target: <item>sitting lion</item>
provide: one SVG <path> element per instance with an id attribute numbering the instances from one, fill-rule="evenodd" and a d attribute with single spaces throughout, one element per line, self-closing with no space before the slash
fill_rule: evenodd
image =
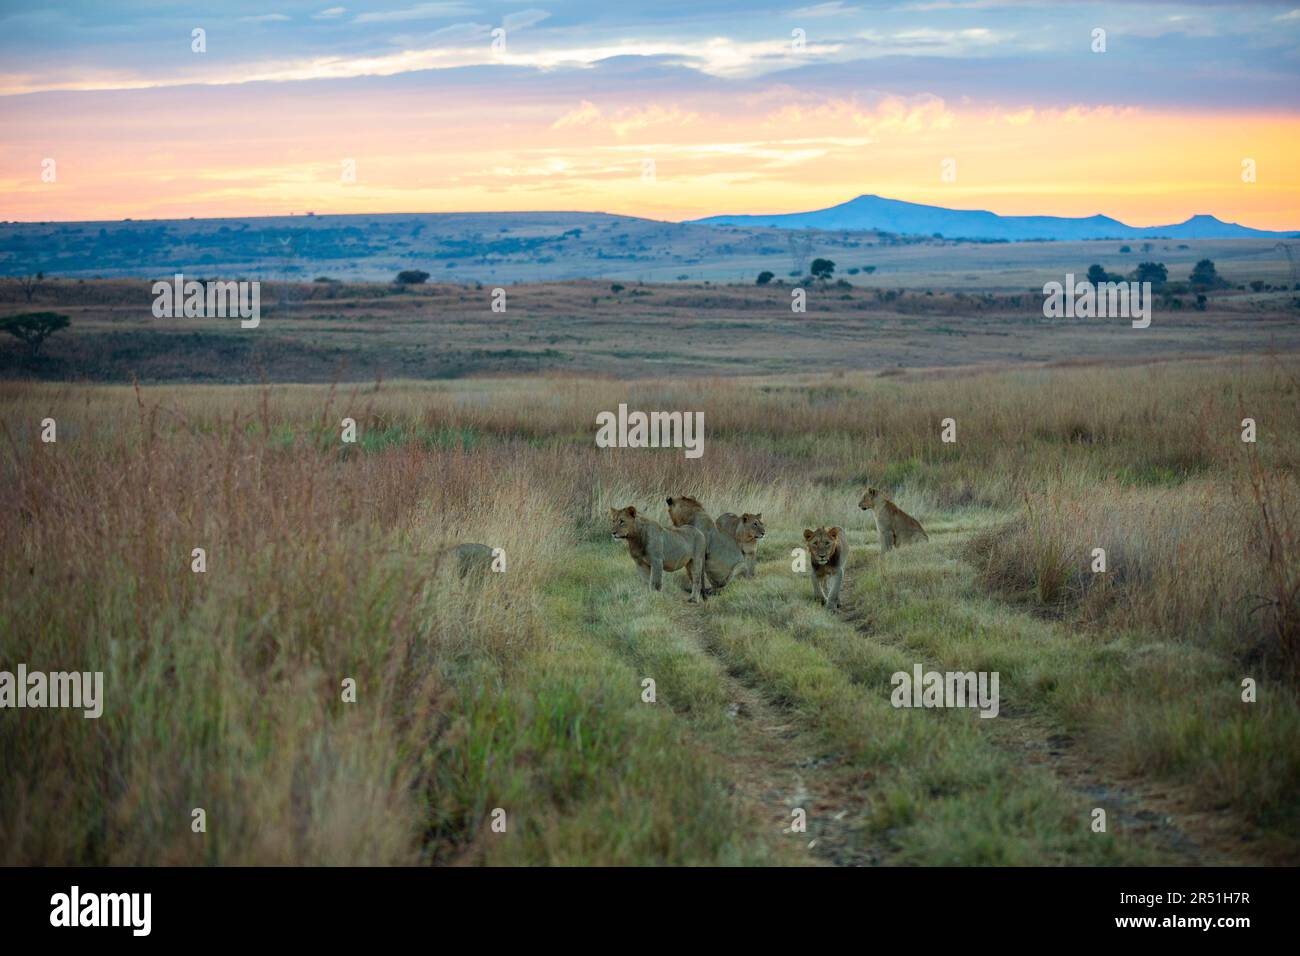
<path id="1" fill-rule="evenodd" d="M 766 535 L 761 513 L 745 513 L 739 516 L 733 513 L 724 513 L 715 520 L 718 528 L 735 539 L 745 559 L 743 571 L 744 577 L 755 577 L 757 542 Z"/>
<path id="2" fill-rule="evenodd" d="M 621 509 L 611 508 L 611 532 L 614 538 L 627 541 L 630 555 L 644 578 L 656 592 L 662 589 L 662 575 L 665 570 L 670 572 L 685 568 L 691 586 L 690 603 L 701 601 L 706 547 L 704 534 L 694 527 L 666 528 L 638 514 L 634 505 Z"/>
<path id="3" fill-rule="evenodd" d="M 875 520 L 880 539 L 882 553 L 895 547 L 918 540 L 928 540 L 928 536 L 918 521 L 897 507 L 885 493 L 870 486 L 860 500 L 859 507 L 864 510 L 874 510 Z"/>
<path id="4" fill-rule="evenodd" d="M 839 597 L 843 582 L 848 549 L 843 529 L 839 527 L 820 527 L 815 530 L 805 529 L 804 536 L 812 566 L 812 578 L 815 598 L 832 610 L 838 609 Z"/>
<path id="5" fill-rule="evenodd" d="M 706 541 L 706 554 L 705 567 L 706 575 L 714 590 L 720 590 L 729 583 L 744 563 L 744 556 L 735 538 L 721 531 L 698 500 L 687 496 L 667 497 L 670 518 L 674 527 L 693 526 L 704 534 Z"/>

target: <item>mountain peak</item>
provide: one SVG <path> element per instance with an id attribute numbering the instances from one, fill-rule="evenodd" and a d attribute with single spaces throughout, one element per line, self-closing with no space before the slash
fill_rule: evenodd
<path id="1" fill-rule="evenodd" d="M 1231 238 L 1239 237 L 1282 238 L 1293 233 L 1258 230 L 1221 220 L 1211 214 L 1198 214 L 1181 223 L 1148 227 L 1133 227 L 1101 213 L 1086 218 L 1033 215 L 1003 216 L 984 210 L 946 208 L 884 197 L 874 194 L 862 194 L 843 203 L 811 212 L 768 215 L 713 216 L 692 221 L 704 225 L 744 225 L 773 228 L 839 231 L 873 231 L 915 235 L 941 235 L 947 238 L 992 241 L 1031 241 L 1124 239 L 1158 237 L 1186 239 Z"/>

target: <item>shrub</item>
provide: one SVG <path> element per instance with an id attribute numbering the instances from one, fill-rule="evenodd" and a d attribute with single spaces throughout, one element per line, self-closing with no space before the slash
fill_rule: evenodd
<path id="1" fill-rule="evenodd" d="M 810 267 L 810 273 L 813 278 L 823 281 L 827 281 L 831 278 L 835 268 L 835 263 L 831 260 L 823 258 L 815 258 Z"/>
<path id="2" fill-rule="evenodd" d="M 46 338 L 69 325 L 70 321 L 68 316 L 51 312 L 38 312 L 15 315 L 0 321 L 0 329 L 23 341 L 28 347 L 30 356 L 34 359 L 38 356 Z"/>

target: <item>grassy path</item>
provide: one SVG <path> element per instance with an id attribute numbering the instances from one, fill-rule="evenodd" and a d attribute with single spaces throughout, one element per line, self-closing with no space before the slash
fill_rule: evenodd
<path id="1" fill-rule="evenodd" d="M 457 855 L 462 862 L 587 864 L 974 865 L 1120 865 L 1261 862 L 1238 815 L 1196 805 L 1173 766 L 1136 772 L 1112 749 L 1157 720 L 1185 721 L 1197 713 L 1216 674 L 1183 668 L 1174 685 L 1139 694 L 1163 669 L 1168 650 L 1138 636 L 1091 637 L 982 595 L 960 553 L 962 541 L 991 518 L 974 512 L 932 522 L 932 542 L 881 557 L 859 527 L 842 610 L 832 614 L 813 602 L 806 576 L 793 573 L 788 556 L 799 529 L 770 527 L 755 580 L 740 579 L 702 606 L 687 604 L 678 575 L 667 575 L 663 593 L 646 590 L 622 545 L 595 531 L 542 586 L 546 638 L 497 675 L 475 675 L 462 686 L 484 686 L 469 702 L 461 742 L 452 746 L 454 779 L 466 781 L 461 818 L 448 824 L 477 834 Z M 917 664 L 928 670 L 997 671 L 1001 677 L 999 717 L 982 720 L 974 708 L 896 709 L 891 704 L 891 675 Z M 476 825 L 495 806 L 508 807 L 516 823 L 509 839 L 495 838 Z M 1089 714 L 1125 714 L 1133 726 L 1098 724 Z M 1092 810 L 1106 809 L 1107 833 L 1092 831 Z"/>
<path id="2" fill-rule="evenodd" d="M 1072 736 L 1043 698 L 1044 688 L 1107 656 L 1104 647 L 1044 653 L 1064 640 L 1052 625 L 974 594 L 968 569 L 953 554 L 974 525 L 957 520 L 935 525 L 932 543 L 881 559 L 858 532 L 844 610 L 834 615 L 813 604 L 806 578 L 791 572 L 784 543 L 798 540 L 796 528 L 770 530 L 756 580 L 740 580 L 702 607 L 687 604 L 672 575 L 659 595 L 644 590 L 623 547 L 603 537 L 579 545 L 575 561 L 548 588 L 548 613 L 563 653 L 596 654 L 621 672 L 634 708 L 653 718 L 660 732 L 631 746 L 626 771 L 639 778 L 642 756 L 654 763 L 662 732 L 678 735 L 681 760 L 717 774 L 721 787 L 697 792 L 699 798 L 724 804 L 689 811 L 728 822 L 713 838 L 720 860 L 849 864 L 1090 864 L 1219 862 L 1219 857 L 1179 829 L 1167 807 L 1153 811 L 1140 793 L 1106 776 L 1101 765 L 1080 756 Z M 889 702 L 891 674 L 919 663 L 940 669 L 1001 670 L 1001 717 L 982 721 L 974 710 L 896 710 Z M 1109 833 L 1092 833 L 1090 811 L 1095 805 L 1107 808 Z M 679 797 L 652 783 L 644 795 L 662 803 Z M 640 702 L 641 681 L 655 680 L 656 703 Z M 796 808 L 807 814 L 807 833 L 790 832 Z M 679 846 L 666 857 L 697 859 Z"/>

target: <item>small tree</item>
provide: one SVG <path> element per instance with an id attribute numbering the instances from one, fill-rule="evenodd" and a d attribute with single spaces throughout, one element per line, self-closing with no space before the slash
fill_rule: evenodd
<path id="1" fill-rule="evenodd" d="M 775 276 L 773 272 L 765 270 L 758 274 L 756 281 L 756 284 L 761 286 L 770 283 Z"/>
<path id="2" fill-rule="evenodd" d="M 410 285 L 421 284 L 425 283 L 430 276 L 430 273 L 420 270 L 405 270 L 398 273 L 396 278 L 397 284 Z"/>
<path id="3" fill-rule="evenodd" d="M 835 268 L 835 263 L 829 259 L 817 258 L 813 260 L 810 268 L 810 272 L 813 277 L 822 281 L 827 281 L 831 278 Z"/>
<path id="4" fill-rule="evenodd" d="M 1139 282 L 1151 282 L 1153 286 L 1161 286 L 1165 284 L 1168 278 L 1167 269 L 1163 263 L 1149 262 L 1141 262 L 1134 273 L 1134 279 Z"/>
<path id="5" fill-rule="evenodd" d="M 1214 262 L 1207 258 L 1199 261 L 1193 269 L 1190 275 L 1190 281 L 1193 286 L 1208 288 L 1217 288 L 1222 281 L 1218 274 Z"/>
<path id="6" fill-rule="evenodd" d="M 68 316 L 52 312 L 23 313 L 0 320 L 0 330 L 9 333 L 24 342 L 28 347 L 30 355 L 33 359 L 37 357 L 46 338 L 55 332 L 67 327 L 71 323 Z"/>
<path id="7" fill-rule="evenodd" d="M 1108 274 L 1104 267 L 1099 264 L 1094 264 L 1089 267 L 1087 275 L 1087 281 L 1094 285 L 1099 285 L 1105 283 L 1109 280 Z"/>
<path id="8" fill-rule="evenodd" d="M 19 284 L 27 302 L 30 303 L 40 284 L 44 279 L 43 272 L 39 272 L 34 275 L 26 275 L 19 277 Z"/>

